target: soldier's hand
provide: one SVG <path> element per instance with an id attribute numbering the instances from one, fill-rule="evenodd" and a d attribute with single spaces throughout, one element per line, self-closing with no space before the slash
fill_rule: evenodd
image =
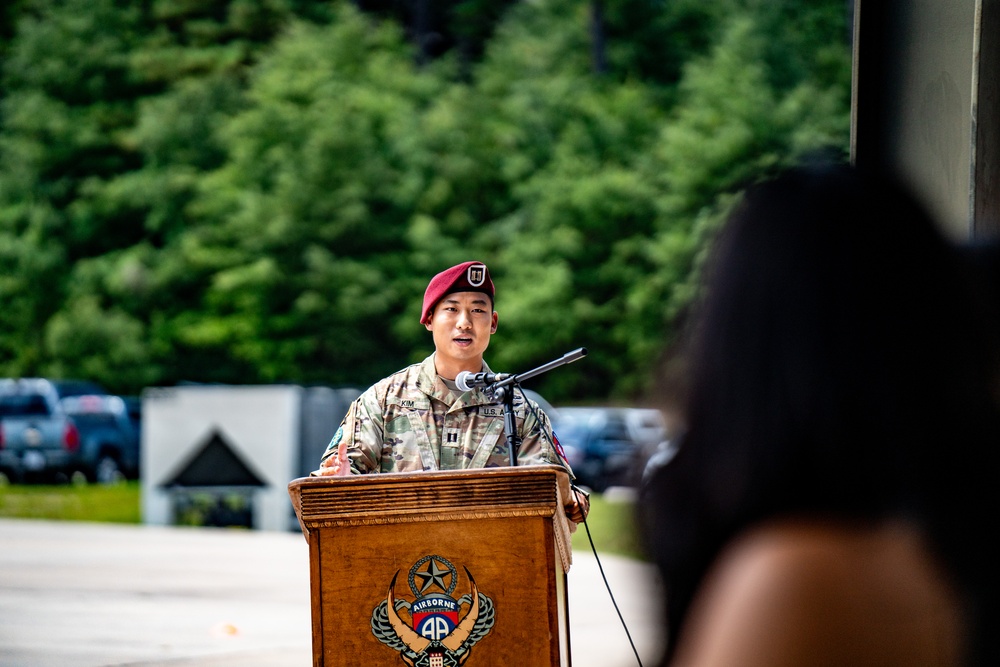
<path id="1" fill-rule="evenodd" d="M 343 465 L 335 459 L 329 460 L 330 465 L 323 464 L 320 468 L 312 473 L 312 476 L 348 476 L 352 474 L 350 464 Z"/>
<path id="2" fill-rule="evenodd" d="M 574 487 L 571 489 L 572 501 L 564 506 L 565 513 L 570 520 L 575 523 L 581 523 L 586 517 L 589 512 L 590 506 L 589 495 L 580 489 Z"/>
<path id="3" fill-rule="evenodd" d="M 348 476 L 352 474 L 350 461 L 347 455 L 347 448 L 342 442 L 336 456 L 331 457 L 322 462 L 319 469 L 311 474 L 314 476 Z"/>

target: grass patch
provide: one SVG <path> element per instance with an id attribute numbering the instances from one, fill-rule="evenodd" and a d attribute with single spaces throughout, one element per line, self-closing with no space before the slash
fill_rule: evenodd
<path id="1" fill-rule="evenodd" d="M 136 480 L 116 485 L 15 485 L 0 486 L 0 517 L 10 518 L 39 519 L 137 524 L 141 522 L 140 497 L 140 485 Z"/>
<path id="2" fill-rule="evenodd" d="M 591 497 L 591 509 L 587 519 L 591 537 L 598 552 L 615 554 L 640 559 L 644 558 L 640 546 L 635 517 L 635 503 L 630 498 L 610 497 L 594 494 Z M 572 537 L 573 551 L 580 553 L 591 553 L 591 547 L 586 528 L 582 523 Z"/>
<path id="3" fill-rule="evenodd" d="M 0 486 L 0 518 L 13 518 L 103 522 L 133 524 L 141 524 L 140 485 L 136 480 L 116 485 L 12 485 Z M 634 514 L 634 502 L 627 498 L 594 494 L 591 498 L 591 510 L 587 520 L 591 536 L 599 553 L 609 553 L 635 558 L 642 558 Z M 582 524 L 572 537 L 573 550 L 582 553 L 590 553 L 591 549 L 586 530 Z"/>

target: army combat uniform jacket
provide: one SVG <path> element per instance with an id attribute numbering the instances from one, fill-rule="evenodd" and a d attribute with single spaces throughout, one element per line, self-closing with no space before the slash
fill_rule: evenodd
<path id="1" fill-rule="evenodd" d="M 436 373 L 433 354 L 421 363 L 410 366 L 378 382 L 355 400 L 322 457 L 323 462 L 337 454 L 339 447 L 346 446 L 353 473 L 398 472 L 496 467 L 509 465 L 509 454 L 504 429 L 503 406 L 492 403 L 481 389 L 454 393 Z M 534 412 L 528 407 L 528 400 L 519 392 L 515 392 L 514 408 L 518 433 L 521 441 L 517 465 L 552 464 L 567 467 L 556 452 L 548 416 L 533 401 Z"/>

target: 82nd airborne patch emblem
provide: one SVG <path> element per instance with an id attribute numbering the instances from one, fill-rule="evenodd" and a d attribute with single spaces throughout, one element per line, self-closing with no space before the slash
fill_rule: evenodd
<path id="1" fill-rule="evenodd" d="M 373 609 L 371 621 L 372 632 L 380 642 L 399 652 L 404 663 L 410 667 L 457 667 L 464 664 L 469 657 L 473 646 L 489 633 L 495 623 L 495 612 L 492 600 L 480 592 L 469 570 L 464 568 L 472 591 L 457 600 L 451 597 L 458 583 L 458 573 L 453 564 L 442 556 L 428 555 L 418 560 L 410 569 L 408 582 L 415 599 L 413 603 L 395 598 L 394 588 L 399 572 L 394 575 L 388 589 L 387 599 Z M 399 615 L 403 612 L 410 617 L 409 623 Z"/>

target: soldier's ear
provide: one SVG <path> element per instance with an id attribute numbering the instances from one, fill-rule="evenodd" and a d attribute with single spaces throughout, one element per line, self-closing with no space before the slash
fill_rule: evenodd
<path id="1" fill-rule="evenodd" d="M 495 311 L 493 311 L 492 316 L 491 333 L 495 333 L 497 329 L 498 323 L 498 313 Z"/>

